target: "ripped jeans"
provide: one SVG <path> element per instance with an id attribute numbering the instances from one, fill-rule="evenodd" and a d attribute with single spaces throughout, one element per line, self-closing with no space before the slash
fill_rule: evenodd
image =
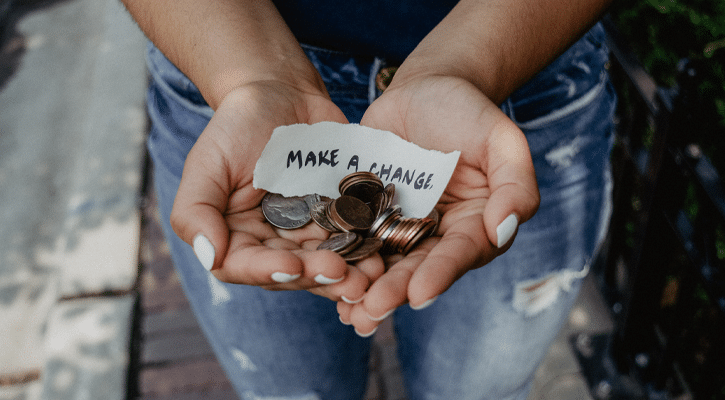
<path id="1" fill-rule="evenodd" d="M 501 109 L 524 130 L 529 142 L 542 198 L 538 214 L 521 226 L 511 250 L 487 265 L 467 273 L 429 307 L 417 312 L 404 305 L 393 314 L 400 362 L 409 399 L 526 399 L 535 371 L 567 317 L 609 218 L 610 197 L 609 157 L 615 98 L 605 68 L 607 53 L 598 25 L 574 46 L 504 102 Z M 203 269 L 190 247 L 174 234 L 168 222 L 186 156 L 213 113 L 192 83 L 154 47 L 149 45 L 148 62 L 151 75 L 148 103 L 152 126 L 148 144 L 154 167 L 155 183 L 166 236 L 179 277 L 197 318 L 240 399 L 359 400 L 365 392 L 371 339 L 358 337 L 351 327 L 340 324 L 334 302 L 305 292 L 273 292 L 254 287 L 221 283 Z M 326 83 L 331 96 L 353 123 L 358 121 L 371 101 L 379 94 L 374 85 L 375 76 L 385 61 L 304 47 Z"/>

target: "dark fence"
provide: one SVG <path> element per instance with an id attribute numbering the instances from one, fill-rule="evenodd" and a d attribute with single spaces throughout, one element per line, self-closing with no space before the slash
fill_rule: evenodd
<path id="1" fill-rule="evenodd" d="M 615 181 L 613 218 L 607 239 L 593 271 L 615 322 L 614 333 L 599 336 L 577 335 L 572 341 L 595 399 L 725 399 L 725 197 L 722 180 L 698 143 L 699 133 L 693 129 L 700 101 L 697 97 L 698 69 L 696 64 L 683 59 L 680 66 L 677 87 L 659 88 L 627 50 L 610 21 L 605 21 L 613 56 L 611 71 L 620 99 L 616 145 L 613 156 L 613 168 Z"/>

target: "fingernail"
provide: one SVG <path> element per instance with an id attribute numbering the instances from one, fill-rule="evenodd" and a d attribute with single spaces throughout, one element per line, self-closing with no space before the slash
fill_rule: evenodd
<path id="1" fill-rule="evenodd" d="M 336 279 L 328 278 L 321 274 L 318 275 L 314 277 L 314 279 L 317 283 L 325 285 L 333 284 L 339 282 L 344 279 L 344 276 L 340 278 Z"/>
<path id="2" fill-rule="evenodd" d="M 504 221 L 500 223 L 496 230 L 498 240 L 497 247 L 500 248 L 509 242 L 511 238 L 515 232 L 518 225 L 518 219 L 515 214 L 510 214 Z"/>
<path id="3" fill-rule="evenodd" d="M 439 296 L 436 296 L 428 300 L 417 306 L 410 305 L 410 307 L 414 310 L 421 310 L 429 306 L 435 302 L 438 297 Z"/>
<path id="4" fill-rule="evenodd" d="M 193 241 L 193 247 L 195 254 L 202 265 L 207 271 L 211 270 L 213 266 L 215 257 L 215 250 L 211 242 L 202 234 L 198 234 Z"/>
<path id="5" fill-rule="evenodd" d="M 375 321 L 382 321 L 393 313 L 394 309 L 392 310 L 390 310 L 381 316 L 379 317 L 373 317 L 368 314 L 367 316 L 370 320 Z"/>
<path id="6" fill-rule="evenodd" d="M 346 303 L 351 304 L 356 304 L 362 301 L 363 297 L 358 298 L 360 299 L 354 300 L 350 300 L 344 296 L 341 296 L 342 300 Z"/>
<path id="7" fill-rule="evenodd" d="M 356 334 L 361 337 L 366 338 L 371 336 L 377 331 L 378 327 L 376 326 L 373 330 L 368 333 L 363 334 L 361 333 L 356 329 L 355 330 Z"/>
<path id="8" fill-rule="evenodd" d="M 300 274 L 294 274 L 294 275 L 281 272 L 276 272 L 272 274 L 271 273 L 271 277 L 275 282 L 282 283 L 286 283 L 295 280 L 300 277 Z"/>
<path id="9" fill-rule="evenodd" d="M 344 321 L 340 315 L 339 318 L 339 319 L 342 324 L 347 325 L 348 325 L 349 327 L 350 323 Z"/>

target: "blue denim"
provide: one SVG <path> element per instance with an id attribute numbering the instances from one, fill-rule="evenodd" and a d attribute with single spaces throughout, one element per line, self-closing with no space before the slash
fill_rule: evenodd
<path id="1" fill-rule="evenodd" d="M 606 72 L 607 51 L 598 25 L 573 47 L 504 102 L 501 109 L 524 130 L 531 149 L 542 199 L 538 213 L 521 227 L 511 249 L 492 262 L 463 276 L 431 306 L 418 312 L 405 305 L 393 313 L 400 361 L 409 399 L 526 399 L 535 370 L 567 317 L 591 258 L 607 225 L 610 206 L 609 154 L 615 97 Z M 194 85 L 151 44 L 147 50 L 151 78 L 147 101 L 152 125 L 148 146 L 153 160 L 156 188 L 166 236 L 182 285 L 204 332 L 241 399 L 359 399 L 364 395 L 371 339 L 358 337 L 351 328 L 340 323 L 334 302 L 303 292 L 271 292 L 260 288 L 219 282 L 199 264 L 191 247 L 175 236 L 168 222 L 186 156 L 213 114 Z M 322 76 L 333 99 L 353 123 L 358 121 L 371 101 L 378 95 L 373 79 L 385 60 L 373 57 L 357 57 L 307 46 L 303 48 Z M 539 285 L 546 289 L 538 298 L 528 299 L 524 296 Z"/>

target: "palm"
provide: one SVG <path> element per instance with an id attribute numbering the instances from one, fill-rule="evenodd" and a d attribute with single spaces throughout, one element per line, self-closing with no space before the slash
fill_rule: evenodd
<path id="1" fill-rule="evenodd" d="M 342 112 L 322 93 L 310 94 L 298 91 L 284 85 L 266 83 L 240 89 L 227 96 L 189 154 L 172 213 L 172 224 L 179 235 L 189 243 L 199 231 L 208 236 L 216 250 L 213 274 L 224 282 L 254 285 L 276 290 L 290 290 L 305 289 L 338 300 L 343 296 L 353 299 L 360 298 L 369 284 L 368 272 L 373 278 L 383 272 L 381 258 L 369 260 L 359 269 L 350 268 L 342 258 L 330 252 L 315 251 L 317 245 L 329 235 L 313 223 L 302 229 L 288 231 L 275 228 L 264 219 L 259 205 L 265 192 L 252 187 L 254 167 L 272 132 L 278 126 L 299 123 L 311 123 L 327 120 L 346 122 Z M 345 278 L 342 282 L 332 285 L 321 286 L 314 278 L 320 275 L 332 279 Z M 288 282 L 273 279 L 278 276 L 299 277 Z"/>
<path id="2" fill-rule="evenodd" d="M 389 88 L 368 110 L 361 123 L 376 128 L 392 131 L 405 139 L 422 147 L 447 152 L 460 149 L 461 155 L 455 171 L 437 206 L 443 214 L 438 236 L 429 239 L 405 257 L 394 257 L 388 260 L 390 268 L 367 292 L 364 303 L 351 307 L 339 306 L 343 319 L 349 320 L 364 331 L 369 330 L 370 320 L 359 316 L 366 314 L 377 317 L 407 301 L 416 306 L 443 292 L 468 270 L 482 266 L 505 250 L 497 247 L 496 227 L 510 214 L 515 213 L 522 221 L 531 217 L 537 208 L 539 200 L 530 153 L 522 132 L 490 101 L 476 88 L 464 80 L 452 77 L 426 77 Z"/>

